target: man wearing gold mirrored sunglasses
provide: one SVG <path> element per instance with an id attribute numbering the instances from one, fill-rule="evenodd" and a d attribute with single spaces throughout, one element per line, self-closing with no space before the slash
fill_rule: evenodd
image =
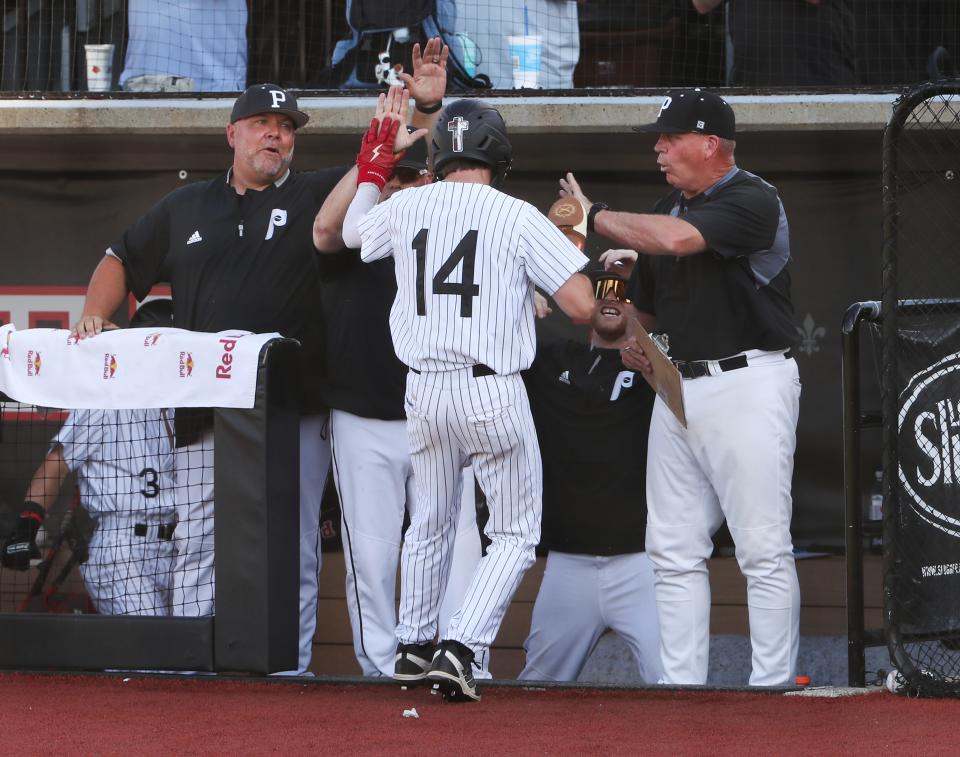
<path id="1" fill-rule="evenodd" d="M 601 272 L 593 276 L 596 301 L 592 314 L 589 343 L 573 340 L 539 344 L 535 362 L 524 375 L 542 453 L 544 476 L 542 549 L 549 549 L 544 576 L 534 607 L 530 633 L 525 643 L 526 661 L 521 680 L 576 681 L 600 636 L 609 629 L 618 633 L 634 654 L 641 682 L 655 684 L 661 675 L 653 566 L 644 549 L 646 440 L 654 394 L 645 380 L 622 364 L 619 350 L 627 340 L 627 321 L 634 311 L 626 297 L 626 278 Z"/>

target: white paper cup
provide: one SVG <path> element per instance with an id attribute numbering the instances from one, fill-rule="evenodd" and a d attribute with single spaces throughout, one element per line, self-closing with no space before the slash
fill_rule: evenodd
<path id="1" fill-rule="evenodd" d="M 508 36 L 508 49 L 512 61 L 513 83 L 513 88 L 537 88 L 542 48 L 542 37 L 535 35 L 524 35 L 520 36 Z"/>
<path id="2" fill-rule="evenodd" d="M 112 66 L 115 46 L 111 44 L 85 44 L 86 61 L 87 87 L 89 91 L 109 91 L 112 83 Z"/>

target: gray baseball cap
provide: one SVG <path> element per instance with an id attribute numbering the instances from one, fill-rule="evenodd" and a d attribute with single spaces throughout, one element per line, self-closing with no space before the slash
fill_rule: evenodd
<path id="1" fill-rule="evenodd" d="M 297 129 L 304 126 L 310 118 L 306 113 L 298 109 L 296 97 L 290 92 L 274 84 L 265 83 L 251 86 L 240 95 L 235 102 L 231 115 L 230 123 L 235 123 L 239 120 L 263 113 L 279 113 L 289 116 L 293 121 Z"/>
<path id="2" fill-rule="evenodd" d="M 733 110 L 729 104 L 719 96 L 698 88 L 669 92 L 662 103 L 656 123 L 634 127 L 634 131 L 648 133 L 685 133 L 690 132 L 715 135 L 722 138 L 732 140 L 736 138 L 735 117 Z"/>

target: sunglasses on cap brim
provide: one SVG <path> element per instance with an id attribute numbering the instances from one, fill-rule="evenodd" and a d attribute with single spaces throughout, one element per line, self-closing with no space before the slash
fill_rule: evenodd
<path id="1" fill-rule="evenodd" d="M 594 288 L 595 296 L 597 300 L 607 299 L 612 292 L 616 300 L 629 303 L 630 301 L 626 296 L 626 282 L 620 279 L 606 278 L 597 281 Z"/>

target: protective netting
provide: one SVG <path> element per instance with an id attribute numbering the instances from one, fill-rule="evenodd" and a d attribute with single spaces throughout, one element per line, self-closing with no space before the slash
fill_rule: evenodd
<path id="1" fill-rule="evenodd" d="M 205 92 L 238 91 L 250 83 L 268 81 L 304 89 L 375 89 L 390 81 L 397 62 L 410 71 L 412 44 L 439 33 L 452 49 L 450 91 L 530 87 L 561 90 L 573 88 L 627 89 L 694 85 L 762 87 L 834 87 L 903 85 L 956 74 L 960 25 L 956 0 L 590 0 L 313 0 L 0 0 L 0 92 L 55 91 Z"/>
<path id="2" fill-rule="evenodd" d="M 212 596 L 212 525 L 204 524 L 203 496 L 212 496 L 212 452 L 204 451 L 204 433 L 190 447 L 174 450 L 174 411 L 163 409 L 129 410 L 59 410 L 20 404 L 0 395 L 0 518 L 0 542 L 4 561 L 0 571 L 0 612 L 95 612 L 106 615 L 199 615 L 197 596 Z M 175 568 L 175 527 L 181 544 L 192 538 L 202 551 L 196 565 L 209 563 L 211 571 L 192 577 Z M 184 491 L 174 492 L 178 481 Z M 200 538 L 209 531 L 211 539 Z"/>
<path id="3" fill-rule="evenodd" d="M 892 658 L 909 692 L 922 695 L 960 695 L 960 401 L 960 260 L 956 242 L 960 227 L 960 82 L 926 85 L 899 100 L 884 139 L 884 258 L 882 387 L 884 414 L 884 578 L 886 630 Z"/>

